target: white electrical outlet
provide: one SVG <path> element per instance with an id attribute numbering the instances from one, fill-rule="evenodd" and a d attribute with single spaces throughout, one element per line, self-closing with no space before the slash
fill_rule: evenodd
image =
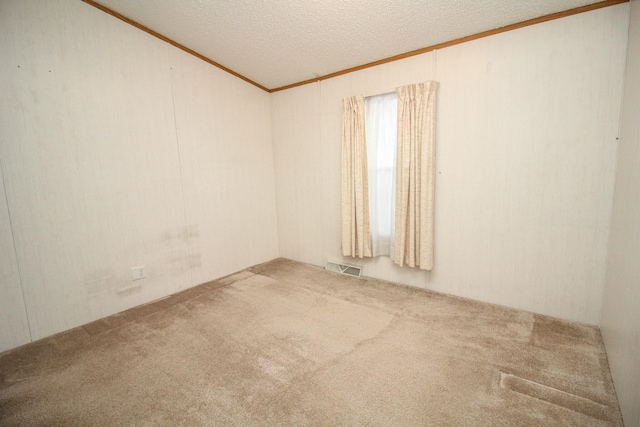
<path id="1" fill-rule="evenodd" d="M 131 268 L 131 280 L 134 281 L 146 278 L 145 266 L 139 266 L 137 267 Z"/>

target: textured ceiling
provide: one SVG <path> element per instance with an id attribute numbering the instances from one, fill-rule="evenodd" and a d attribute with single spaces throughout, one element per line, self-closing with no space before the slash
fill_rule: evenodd
<path id="1" fill-rule="evenodd" d="M 601 1 L 599 0 L 303 0 L 97 0 L 96 2 L 230 69 L 267 88 L 272 89 L 310 79 L 411 51 L 512 24 Z"/>

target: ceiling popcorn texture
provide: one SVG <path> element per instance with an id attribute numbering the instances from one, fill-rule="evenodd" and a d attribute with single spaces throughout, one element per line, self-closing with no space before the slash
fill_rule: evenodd
<path id="1" fill-rule="evenodd" d="M 404 53 L 505 26 L 599 2 L 591 0 L 534 0 L 524 1 L 502 0 L 286 0 L 97 0 L 96 2 L 216 62 L 269 89 L 273 89 L 322 76 Z"/>

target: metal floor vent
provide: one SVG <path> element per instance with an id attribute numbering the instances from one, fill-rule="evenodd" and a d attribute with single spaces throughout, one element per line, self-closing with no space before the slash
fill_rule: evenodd
<path id="1" fill-rule="evenodd" d="M 325 269 L 329 271 L 337 272 L 338 273 L 357 277 L 361 277 L 362 273 L 362 266 L 357 266 L 345 264 L 334 262 L 329 261 L 326 265 Z"/>

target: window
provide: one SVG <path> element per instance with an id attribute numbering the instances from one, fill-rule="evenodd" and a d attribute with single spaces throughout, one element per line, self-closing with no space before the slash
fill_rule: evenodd
<path id="1" fill-rule="evenodd" d="M 433 258 L 435 171 L 435 120 L 436 96 L 439 85 L 435 80 L 422 83 L 398 87 L 395 93 L 371 97 L 366 99 L 359 95 L 343 99 L 343 118 L 341 184 L 341 244 L 343 256 L 365 257 L 388 255 L 400 266 L 418 267 L 430 271 L 433 267 Z"/>
<path id="2" fill-rule="evenodd" d="M 386 94 L 365 98 L 365 129 L 367 152 L 368 180 L 369 210 L 370 220 L 372 251 L 373 256 L 387 255 L 393 257 L 394 230 L 395 226 L 394 214 L 395 186 L 395 169 L 397 138 L 397 93 Z"/>

